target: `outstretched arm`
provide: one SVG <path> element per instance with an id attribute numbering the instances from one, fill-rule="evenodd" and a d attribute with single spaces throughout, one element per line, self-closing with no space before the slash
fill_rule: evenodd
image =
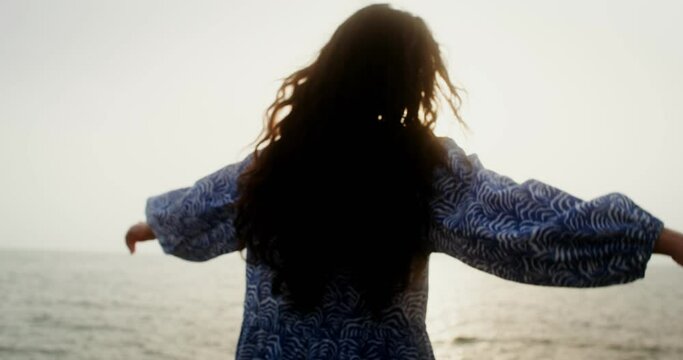
<path id="1" fill-rule="evenodd" d="M 476 268 L 509 280 L 539 285 L 578 287 L 596 287 L 629 282 L 643 277 L 648 261 L 655 250 L 680 258 L 680 239 L 668 231 L 663 231 L 663 223 L 622 194 L 612 193 L 587 201 L 575 197 L 559 189 L 535 180 L 530 180 L 520 183 L 485 168 L 475 155 L 466 155 L 452 139 L 442 138 L 450 159 L 448 168 L 437 170 L 432 204 L 433 220 L 430 236 L 432 251 L 446 253 Z"/>
<path id="2" fill-rule="evenodd" d="M 655 244 L 654 251 L 655 253 L 662 254 L 670 256 L 679 264 L 683 266 L 683 234 L 673 230 L 666 228 L 664 228 L 660 235 Z"/>
<path id="3" fill-rule="evenodd" d="M 228 165 L 198 180 L 191 186 L 173 190 L 148 198 L 145 210 L 147 221 L 137 224 L 130 228 L 126 236 L 126 243 L 131 253 L 135 251 L 135 242 L 157 239 L 164 252 L 189 261 L 204 261 L 239 249 L 234 222 L 236 217 L 237 183 L 238 176 L 252 160 L 251 154 L 240 162 Z"/>

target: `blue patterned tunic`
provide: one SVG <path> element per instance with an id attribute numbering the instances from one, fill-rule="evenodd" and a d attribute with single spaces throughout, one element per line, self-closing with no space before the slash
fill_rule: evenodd
<path id="1" fill-rule="evenodd" d="M 556 188 L 534 180 L 518 183 L 483 167 L 476 155 L 468 155 L 450 138 L 441 136 L 440 141 L 448 149 L 449 165 L 435 170 L 432 222 L 428 239 L 432 251 L 448 254 L 476 268 L 509 280 L 530 284 L 573 287 L 595 287 L 629 282 L 642 278 L 663 224 L 624 195 L 613 193 L 588 201 L 583 201 Z M 358 292 L 349 285 L 348 279 L 340 276 L 326 291 L 321 305 L 312 314 L 298 315 L 282 297 L 271 295 L 273 272 L 264 265 L 247 264 L 247 283 L 242 326 L 236 359 L 432 359 L 433 355 L 425 324 L 428 286 L 426 269 L 416 274 L 414 283 L 385 310 L 380 320 L 372 320 L 362 306 Z M 234 224 L 237 177 L 253 158 L 250 154 L 243 161 L 229 165 L 199 180 L 192 186 L 148 198 L 146 209 L 147 221 L 155 233 L 164 252 L 191 261 L 203 261 L 237 250 Z"/>

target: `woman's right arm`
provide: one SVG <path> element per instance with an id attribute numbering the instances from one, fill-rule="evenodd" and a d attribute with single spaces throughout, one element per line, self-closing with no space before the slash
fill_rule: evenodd
<path id="1" fill-rule="evenodd" d="M 431 204 L 433 221 L 429 238 L 432 251 L 446 253 L 476 268 L 512 281 L 540 285 L 574 287 L 596 287 L 629 282 L 643 277 L 649 259 L 655 249 L 670 255 L 680 254 L 680 239 L 672 233 L 663 231 L 663 222 L 647 212 L 623 194 L 612 193 L 587 201 L 577 198 L 559 189 L 535 180 L 519 183 L 484 167 L 475 155 L 468 155 L 449 138 L 441 138 L 448 151 L 449 161 L 447 168 L 437 170 L 434 185 L 435 195 Z"/>
<path id="2" fill-rule="evenodd" d="M 683 234 L 673 230 L 666 228 L 664 228 L 656 242 L 654 248 L 654 252 L 660 254 L 668 255 L 672 257 L 677 263 L 683 266 Z"/>

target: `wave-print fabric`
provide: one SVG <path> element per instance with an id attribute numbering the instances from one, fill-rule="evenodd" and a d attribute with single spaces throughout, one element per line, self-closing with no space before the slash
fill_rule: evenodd
<path id="1" fill-rule="evenodd" d="M 468 155 L 450 138 L 441 136 L 440 141 L 448 151 L 449 165 L 435 170 L 434 185 L 435 195 L 431 203 L 432 221 L 429 236 L 432 251 L 446 253 L 476 268 L 512 281 L 539 285 L 573 287 L 596 287 L 629 282 L 642 278 L 663 224 L 624 195 L 615 193 L 584 201 L 551 186 L 535 180 L 518 183 L 483 167 L 476 155 Z M 328 288 L 321 304 L 314 312 L 306 314 L 297 313 L 282 297 L 270 294 L 274 273 L 265 264 L 246 264 L 247 284 L 242 325 L 236 359 L 434 359 L 425 324 L 428 287 L 426 270 L 417 275 L 415 282 L 385 310 L 379 320 L 371 318 L 360 296 L 347 278 L 340 276 Z M 238 249 L 234 224 L 238 176 L 253 159 L 250 154 L 243 161 L 229 165 L 199 180 L 192 186 L 148 198 L 146 209 L 147 221 L 154 231 L 164 252 L 191 261 L 205 261 Z"/>

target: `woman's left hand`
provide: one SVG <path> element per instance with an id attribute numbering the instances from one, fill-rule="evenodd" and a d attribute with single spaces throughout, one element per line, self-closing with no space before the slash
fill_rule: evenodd
<path id="1" fill-rule="evenodd" d="M 132 226 L 131 226 L 126 234 L 125 239 L 126 244 L 131 254 L 135 253 L 135 243 L 141 241 L 151 240 L 156 239 L 156 236 L 152 230 L 146 222 L 140 222 Z"/>

